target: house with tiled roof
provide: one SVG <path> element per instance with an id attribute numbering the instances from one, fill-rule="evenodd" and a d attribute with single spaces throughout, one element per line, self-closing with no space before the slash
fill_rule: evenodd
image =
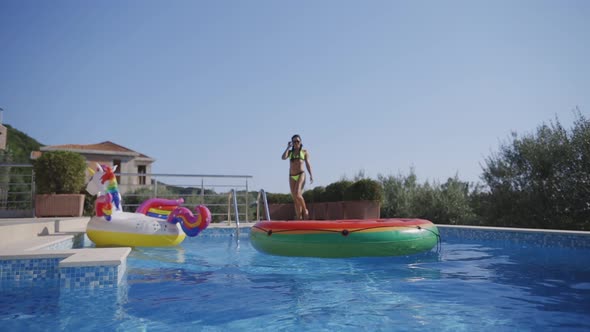
<path id="1" fill-rule="evenodd" d="M 117 181 L 122 187 L 131 188 L 135 186 L 150 184 L 151 182 L 150 174 L 152 173 L 152 164 L 156 161 L 153 158 L 120 145 L 109 141 L 99 143 L 83 145 L 81 144 L 72 144 L 48 146 L 41 147 L 40 151 L 33 151 L 31 154 L 31 159 L 35 159 L 41 156 L 42 152 L 55 151 L 68 151 L 78 153 L 85 157 L 89 167 L 94 168 L 96 163 L 108 165 L 112 167 L 117 166 L 117 173 L 125 173 L 138 174 L 135 176 L 117 176 Z"/>

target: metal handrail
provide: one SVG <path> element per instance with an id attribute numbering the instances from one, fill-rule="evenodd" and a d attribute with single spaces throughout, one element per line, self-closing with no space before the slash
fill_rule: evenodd
<path id="1" fill-rule="evenodd" d="M 239 232 L 239 216 L 236 191 L 237 190 L 233 189 L 229 191 L 228 198 L 228 225 L 231 225 L 231 206 L 233 205 L 234 212 L 236 219 L 236 231 Z"/>
<path id="2" fill-rule="evenodd" d="M 261 189 L 258 194 L 256 202 L 256 208 L 257 206 L 256 215 L 257 221 L 260 221 L 260 216 L 259 211 L 260 201 L 261 197 L 263 199 L 264 209 L 266 217 L 266 220 L 270 221 L 270 215 L 267 198 L 266 193 L 263 189 Z"/>

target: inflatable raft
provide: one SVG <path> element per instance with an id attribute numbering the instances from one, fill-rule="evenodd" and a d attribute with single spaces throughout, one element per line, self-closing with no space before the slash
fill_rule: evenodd
<path id="1" fill-rule="evenodd" d="M 159 219 L 136 213 L 122 212 L 115 213 L 109 222 L 105 218 L 96 216 L 92 217 L 87 226 L 87 237 L 99 247 L 110 246 L 151 247 L 159 247 L 174 246 L 179 244 L 185 239 L 186 235 L 182 230 L 179 223 L 173 224 L 165 220 Z"/>
<path id="2" fill-rule="evenodd" d="M 260 221 L 251 228 L 250 239 L 254 248 L 265 253 L 284 256 L 326 257 L 332 258 L 341 257 L 392 256 L 410 255 L 430 250 L 440 241 L 439 231 L 431 221 L 420 219 L 377 219 L 375 220 L 302 221 Z"/>

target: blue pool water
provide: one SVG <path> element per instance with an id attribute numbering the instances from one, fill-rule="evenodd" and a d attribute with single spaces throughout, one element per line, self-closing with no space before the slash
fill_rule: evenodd
<path id="1" fill-rule="evenodd" d="M 334 259 L 276 257 L 257 252 L 251 246 L 246 231 L 238 237 L 207 232 L 195 238 L 187 239 L 179 248 L 136 248 L 129 257 L 126 283 L 118 289 L 84 290 L 60 290 L 58 283 L 49 282 L 33 285 L 3 285 L 0 294 L 0 325 L 4 331 L 66 330 L 81 331 L 354 331 L 362 330 L 445 331 L 589 331 L 590 325 L 590 246 L 571 248 L 547 245 L 545 240 L 534 234 L 531 241 L 490 238 L 490 233 L 468 238 L 442 230 L 443 241 L 441 250 L 405 257 Z"/>

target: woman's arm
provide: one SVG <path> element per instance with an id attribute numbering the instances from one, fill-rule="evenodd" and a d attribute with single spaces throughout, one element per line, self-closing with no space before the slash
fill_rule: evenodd
<path id="1" fill-rule="evenodd" d="M 286 149 L 283 153 L 282 156 L 282 160 L 286 160 L 289 156 L 289 152 L 292 146 L 292 142 L 290 141 L 288 144 L 287 148 Z"/>
<path id="2" fill-rule="evenodd" d="M 309 159 L 309 153 L 306 149 L 305 152 L 305 162 L 307 170 L 309 174 L 310 184 L 313 183 L 312 167 L 311 166 Z"/>

